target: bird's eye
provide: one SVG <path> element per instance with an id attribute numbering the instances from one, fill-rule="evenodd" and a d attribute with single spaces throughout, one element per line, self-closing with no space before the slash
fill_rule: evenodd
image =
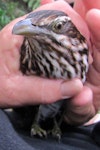
<path id="1" fill-rule="evenodd" d="M 52 21 L 51 26 L 52 30 L 57 33 L 61 34 L 65 32 L 67 27 L 67 25 L 68 27 L 70 23 L 69 22 L 71 21 L 70 17 L 66 16 L 59 16 L 54 20 Z"/>
<path id="2" fill-rule="evenodd" d="M 62 23 L 57 23 L 59 24 L 56 24 L 55 28 L 56 26 L 56 29 L 60 30 L 62 27 Z"/>
<path id="3" fill-rule="evenodd" d="M 63 27 L 63 23 L 61 22 L 58 23 L 58 22 L 53 25 L 53 30 L 56 32 L 60 32 Z"/>

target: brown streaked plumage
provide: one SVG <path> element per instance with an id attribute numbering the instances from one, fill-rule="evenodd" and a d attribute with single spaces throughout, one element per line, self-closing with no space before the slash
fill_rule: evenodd
<path id="1" fill-rule="evenodd" d="M 77 29 L 73 23 L 72 22 L 70 17 L 63 12 L 55 10 L 41 10 L 43 11 L 38 11 L 33 13 L 29 15 L 26 19 L 19 22 L 14 26 L 13 31 L 14 34 L 22 35 L 25 37 L 21 49 L 20 53 L 21 57 L 20 58 L 20 70 L 21 70 L 23 74 L 30 75 L 36 75 L 47 78 L 63 79 L 65 80 L 67 79 L 78 78 L 82 79 L 83 84 L 86 79 L 86 74 L 88 70 L 88 47 L 85 39 Z M 48 118 L 53 118 L 59 113 L 60 107 L 61 109 L 64 102 L 65 101 L 61 101 L 48 105 L 40 105 L 39 108 L 37 118 L 39 119 L 36 119 L 38 123 L 42 120 Z M 35 134 L 45 134 L 44 135 L 46 134 L 41 131 Z M 32 127 L 32 128 L 33 135 L 34 133 L 35 135 L 34 127 Z"/>

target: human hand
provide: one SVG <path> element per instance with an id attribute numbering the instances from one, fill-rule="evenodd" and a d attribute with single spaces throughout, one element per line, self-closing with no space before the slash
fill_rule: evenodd
<path id="1" fill-rule="evenodd" d="M 0 107 L 9 107 L 23 105 L 38 104 L 43 103 L 41 104 L 47 103 L 51 103 L 69 96 L 72 97 L 78 93 L 82 90 L 83 86 L 80 80 L 77 79 L 70 81 L 63 82 L 62 80 L 49 80 L 41 78 L 34 76 L 28 76 L 22 75 L 22 74 L 19 70 L 19 65 L 20 49 L 23 39 L 21 36 L 12 35 L 12 29 L 15 23 L 24 18 L 26 17 L 24 16 L 13 21 L 2 29 L 0 33 L 0 82 Z M 38 8 L 38 10 L 43 9 L 55 9 L 55 7 L 56 7 L 61 10 L 62 10 L 63 5 L 65 7 L 63 3 L 61 7 L 61 3 L 56 3 L 48 5 Z M 70 14 L 72 10 L 66 4 L 66 7 L 65 12 L 68 8 Z"/>
<path id="2" fill-rule="evenodd" d="M 93 94 L 93 106 L 96 111 L 100 110 L 100 31 L 99 33 L 100 25 L 100 1 L 98 0 L 96 2 L 92 0 L 88 1 L 89 0 L 83 0 L 79 1 L 77 0 L 75 1 L 75 5 L 74 7 L 77 12 L 81 15 L 86 22 L 90 31 L 91 37 L 90 35 L 91 45 L 91 51 L 93 59 L 93 63 L 90 66 L 89 71 L 87 76 L 87 80 L 85 85 L 89 87 L 92 90 Z M 95 122 L 95 118 L 90 121 L 89 123 L 91 123 Z M 79 9 L 82 8 L 84 9 Z M 100 121 L 100 118 L 99 119 Z"/>

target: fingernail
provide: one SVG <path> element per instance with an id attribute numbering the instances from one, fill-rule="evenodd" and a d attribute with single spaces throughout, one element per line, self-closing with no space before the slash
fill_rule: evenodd
<path id="1" fill-rule="evenodd" d="M 61 86 L 62 98 L 62 99 L 66 99 L 74 96 L 80 92 L 83 86 L 82 82 L 78 79 L 73 79 L 73 80 L 62 82 Z"/>

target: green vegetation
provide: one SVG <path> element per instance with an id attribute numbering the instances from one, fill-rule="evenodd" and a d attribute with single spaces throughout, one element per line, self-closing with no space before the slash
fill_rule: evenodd
<path id="1" fill-rule="evenodd" d="M 20 1 L 14 0 L 0 0 L 0 29 L 1 29 L 8 23 L 15 18 L 16 18 L 25 14 L 31 11 L 32 10 L 33 10 L 39 6 L 40 0 L 18 0 Z"/>
<path id="2" fill-rule="evenodd" d="M 23 0 L 27 5 L 28 8 L 32 10 L 36 9 L 39 5 L 40 4 L 40 0 Z"/>

